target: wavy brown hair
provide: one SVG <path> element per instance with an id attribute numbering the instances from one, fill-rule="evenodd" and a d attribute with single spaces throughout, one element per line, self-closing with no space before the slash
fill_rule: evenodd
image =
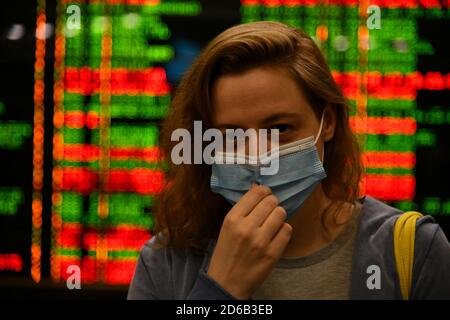
<path id="1" fill-rule="evenodd" d="M 213 82 L 222 75 L 242 72 L 251 68 L 266 65 L 286 68 L 304 92 L 318 119 L 325 107 L 330 106 L 336 114 L 336 126 L 333 138 L 325 144 L 325 152 L 324 167 L 328 177 L 322 183 L 325 194 L 336 203 L 353 202 L 359 197 L 359 183 L 362 172 L 358 145 L 349 125 L 349 106 L 339 87 L 334 80 L 327 64 L 319 49 L 311 38 L 302 31 L 277 22 L 255 22 L 231 27 L 213 39 L 201 53 L 184 76 L 174 93 L 169 114 L 163 123 L 161 135 L 161 147 L 168 163 L 167 184 L 164 190 L 157 198 L 154 214 L 155 218 L 154 233 L 163 235 L 164 246 L 203 249 L 211 238 L 217 238 L 224 217 L 231 207 L 222 197 L 210 191 L 211 166 L 204 164 L 189 164 L 175 165 L 170 160 L 171 149 L 179 142 L 171 141 L 171 134 L 175 129 L 185 128 L 193 135 L 193 125 L 195 120 L 202 120 L 203 130 L 213 127 L 212 118 L 211 90 Z"/>

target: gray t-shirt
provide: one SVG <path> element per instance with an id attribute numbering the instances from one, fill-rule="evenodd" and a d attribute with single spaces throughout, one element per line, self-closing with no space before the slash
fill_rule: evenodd
<path id="1" fill-rule="evenodd" d="M 350 284 L 352 265 L 352 260 L 358 222 L 362 205 L 360 202 L 356 202 L 353 211 L 352 216 L 345 229 L 328 245 L 316 252 L 307 256 L 298 258 L 281 258 L 267 278 L 253 295 L 252 298 L 259 300 L 268 299 L 272 300 L 279 299 L 288 299 L 305 300 L 312 299 L 316 300 L 321 299 L 326 300 L 333 299 L 338 300 L 349 299 L 350 295 Z"/>

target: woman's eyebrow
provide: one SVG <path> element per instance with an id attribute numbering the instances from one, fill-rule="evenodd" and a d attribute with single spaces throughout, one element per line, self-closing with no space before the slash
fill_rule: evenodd
<path id="1" fill-rule="evenodd" d="M 214 126 L 215 128 L 222 129 L 236 129 L 243 128 L 237 125 L 233 124 L 222 123 L 224 124 L 218 124 Z"/>
<path id="2" fill-rule="evenodd" d="M 271 115 L 263 120 L 263 123 L 266 124 L 272 123 L 283 119 L 291 119 L 299 116 L 299 114 L 294 112 L 280 112 L 282 113 L 278 113 Z"/>
<path id="3" fill-rule="evenodd" d="M 299 116 L 299 114 L 295 112 L 281 112 L 279 113 L 273 114 L 265 118 L 261 121 L 261 124 L 264 125 L 270 124 L 275 122 L 281 120 L 291 119 Z M 243 126 L 235 125 L 237 124 L 225 123 L 218 123 L 214 126 L 219 129 L 235 129 L 244 128 Z"/>

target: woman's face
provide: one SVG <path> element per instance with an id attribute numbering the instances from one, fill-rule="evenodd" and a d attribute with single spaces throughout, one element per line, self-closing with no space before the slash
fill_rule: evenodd
<path id="1" fill-rule="evenodd" d="M 241 128 L 245 130 L 250 129 L 279 129 L 279 144 L 281 145 L 311 136 L 316 136 L 319 130 L 320 122 L 316 117 L 312 108 L 307 101 L 302 91 L 286 70 L 278 67 L 258 67 L 239 74 L 222 75 L 212 86 L 212 101 L 214 110 L 213 119 L 214 126 L 223 132 L 227 129 Z M 317 146 L 320 156 L 322 151 L 322 138 L 318 139 Z"/>

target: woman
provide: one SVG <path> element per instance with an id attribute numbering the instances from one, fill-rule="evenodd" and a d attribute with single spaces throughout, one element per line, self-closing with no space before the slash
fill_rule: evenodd
<path id="1" fill-rule="evenodd" d="M 280 149 L 295 149 L 280 157 L 279 170 L 285 173 L 255 181 L 237 167 L 215 164 L 176 164 L 169 162 L 168 185 L 159 198 L 156 210 L 155 236 L 142 249 L 128 295 L 128 299 L 402 299 L 392 245 L 393 224 L 402 212 L 368 196 L 360 198 L 358 186 L 362 175 L 358 145 L 349 127 L 349 110 L 345 99 L 335 82 L 321 53 L 310 37 L 298 30 L 276 22 L 258 22 L 232 27 L 212 40 L 186 74 L 175 93 L 170 112 L 163 126 L 162 147 L 168 156 L 177 142 L 171 140 L 172 131 L 183 127 L 193 134 L 195 120 L 202 121 L 203 128 L 216 128 L 224 132 L 226 128 L 278 129 Z M 410 297 L 414 299 L 450 298 L 450 246 L 443 232 L 430 216 L 417 221 L 413 281 Z M 307 152 L 295 151 L 304 148 Z"/>

